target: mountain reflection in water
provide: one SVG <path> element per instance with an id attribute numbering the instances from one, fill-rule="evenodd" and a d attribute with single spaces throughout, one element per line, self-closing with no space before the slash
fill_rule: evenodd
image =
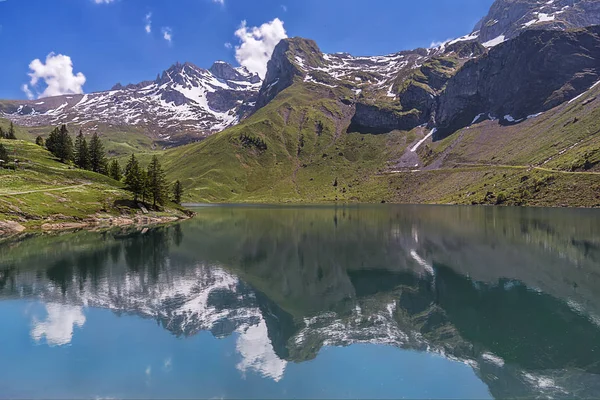
<path id="1" fill-rule="evenodd" d="M 239 373 L 255 372 L 278 383 L 285 376 L 288 363 L 300 363 L 317 358 L 323 348 L 363 344 L 379 344 L 435 354 L 470 365 L 494 397 L 600 397 L 600 217 L 596 211 L 416 206 L 370 206 L 366 207 L 199 207 L 196 219 L 177 225 L 150 229 L 68 233 L 13 239 L 0 244 L 0 302 L 18 298 L 42 302 L 46 316 L 32 316 L 30 334 L 32 341 L 58 347 L 68 345 L 79 330 L 86 330 L 86 309 L 108 309 L 119 315 L 133 315 L 154 320 L 178 338 L 191 337 L 207 330 L 220 339 L 236 334 L 235 348 L 241 359 L 235 364 Z"/>

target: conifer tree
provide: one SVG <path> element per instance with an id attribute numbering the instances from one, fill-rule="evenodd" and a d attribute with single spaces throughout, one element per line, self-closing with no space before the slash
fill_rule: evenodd
<path id="1" fill-rule="evenodd" d="M 99 173 L 106 174 L 107 172 L 107 167 L 105 151 L 103 145 L 98 136 L 97 132 L 95 132 L 92 137 L 89 147 L 90 161 L 90 167 L 92 171 Z"/>
<path id="2" fill-rule="evenodd" d="M 141 170 L 138 162 L 133 153 L 127 164 L 125 170 L 125 183 L 128 189 L 133 193 L 134 197 L 134 201 L 137 201 L 139 197 L 142 193 L 145 185 L 143 179 Z"/>
<path id="3" fill-rule="evenodd" d="M 110 162 L 108 170 L 109 174 L 109 175 L 113 180 L 120 181 L 122 178 L 122 174 L 120 166 L 118 162 L 119 161 L 115 159 Z"/>
<path id="4" fill-rule="evenodd" d="M 6 135 L 7 140 L 8 139 L 14 140 L 16 139 L 16 135 L 15 132 L 14 125 L 11 121 L 10 124 L 9 129 Z"/>
<path id="5" fill-rule="evenodd" d="M 90 168 L 90 156 L 89 151 L 86 140 L 83 135 L 82 131 L 80 130 L 76 138 L 75 143 L 75 163 L 78 168 L 89 170 Z"/>
<path id="6" fill-rule="evenodd" d="M 1 142 L 0 145 L 0 167 L 7 167 L 9 160 L 9 156 L 8 152 Z"/>
<path id="7" fill-rule="evenodd" d="M 2 139 L 6 137 L 5 134 L 5 133 L 2 127 L 0 127 L 0 139 Z"/>
<path id="8" fill-rule="evenodd" d="M 173 202 L 177 204 L 181 204 L 181 201 L 183 193 L 183 189 L 181 184 L 179 180 L 177 180 L 173 185 Z"/>
<path id="9" fill-rule="evenodd" d="M 50 134 L 47 140 L 46 141 L 46 147 L 52 154 L 56 155 L 59 139 L 59 129 L 55 128 Z"/>
<path id="10" fill-rule="evenodd" d="M 154 208 L 158 205 L 164 205 L 167 199 L 167 185 L 165 175 L 157 156 L 155 155 L 152 159 L 147 171 L 148 177 L 148 187 L 153 204 Z"/>
<path id="11" fill-rule="evenodd" d="M 44 147 L 44 140 L 41 136 L 37 136 L 36 139 L 36 144 L 39 146 Z"/>
<path id="12" fill-rule="evenodd" d="M 147 171 L 143 169 L 140 169 L 140 179 L 142 183 L 142 187 L 141 194 L 142 202 L 146 203 L 147 201 L 151 196 L 149 183 L 149 179 Z"/>
<path id="13" fill-rule="evenodd" d="M 68 131 L 67 127 L 63 124 L 60 129 L 58 136 L 58 140 L 55 155 L 59 158 L 61 162 L 65 163 L 73 160 L 73 143 Z"/>

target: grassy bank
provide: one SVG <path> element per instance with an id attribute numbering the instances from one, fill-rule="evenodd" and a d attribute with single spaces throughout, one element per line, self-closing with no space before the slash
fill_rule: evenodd
<path id="1" fill-rule="evenodd" d="M 79 169 L 60 163 L 46 150 L 30 142 L 21 140 L 0 140 L 11 156 L 11 160 L 18 159 L 17 169 L 10 168 L 0 169 L 0 221 L 8 221 L 17 223 L 28 229 L 35 229 L 39 228 L 56 229 L 106 223 L 126 224 L 134 220 L 156 220 L 185 217 L 184 212 L 174 205 L 167 206 L 166 211 L 143 214 L 131 200 L 131 194 L 125 190 L 123 184 L 103 175 Z"/>

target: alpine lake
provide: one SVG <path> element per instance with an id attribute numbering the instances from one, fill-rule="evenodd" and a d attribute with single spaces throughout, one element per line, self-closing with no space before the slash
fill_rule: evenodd
<path id="1" fill-rule="evenodd" d="M 600 214 L 597 210 L 393 205 L 321 206 L 195 206 L 196 217 L 182 223 L 155 227 L 26 235 L 0 240 L 0 398 L 28 399 L 313 398 L 414 398 L 600 398 Z"/>

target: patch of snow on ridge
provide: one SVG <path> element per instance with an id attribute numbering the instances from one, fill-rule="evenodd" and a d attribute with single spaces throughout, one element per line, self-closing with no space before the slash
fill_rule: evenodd
<path id="1" fill-rule="evenodd" d="M 410 151 L 412 152 L 416 152 L 420 146 L 432 136 L 437 130 L 437 128 L 433 128 L 429 133 L 414 146 L 412 147 Z"/>
<path id="2" fill-rule="evenodd" d="M 505 40 L 505 35 L 499 35 L 499 36 L 486 42 L 482 44 L 484 47 L 489 48 L 496 46 L 504 42 Z"/>
<path id="3" fill-rule="evenodd" d="M 471 125 L 472 125 L 479 121 L 485 114 L 486 113 L 481 113 L 479 114 L 475 117 L 471 123 Z"/>
<path id="4" fill-rule="evenodd" d="M 503 359 L 491 353 L 484 353 L 482 356 L 483 359 L 496 365 L 500 367 L 504 367 L 505 363 Z"/>

